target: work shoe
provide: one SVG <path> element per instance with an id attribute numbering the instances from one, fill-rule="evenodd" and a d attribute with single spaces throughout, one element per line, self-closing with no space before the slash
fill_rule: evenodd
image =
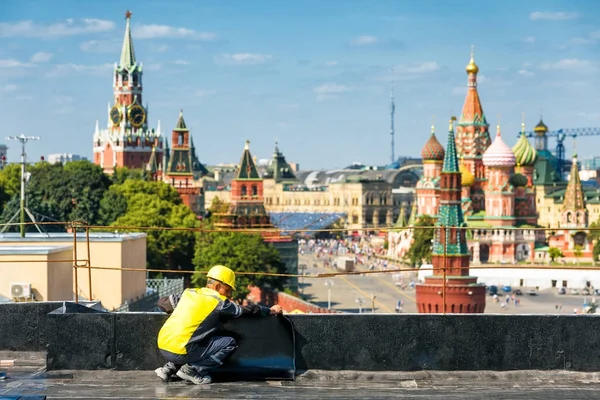
<path id="1" fill-rule="evenodd" d="M 177 368 L 174 363 L 170 362 L 167 362 L 164 366 L 156 369 L 155 372 L 158 377 L 164 382 L 168 382 L 172 380 L 176 376 Z"/>
<path id="2" fill-rule="evenodd" d="M 203 376 L 201 375 L 191 367 L 187 365 L 183 365 L 176 374 L 180 378 L 188 382 L 198 385 L 208 384 L 212 383 L 212 379 L 210 376 L 206 375 Z"/>

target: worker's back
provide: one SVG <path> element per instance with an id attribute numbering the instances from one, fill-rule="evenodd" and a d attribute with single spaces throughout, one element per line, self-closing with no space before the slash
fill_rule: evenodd
<path id="1" fill-rule="evenodd" d="M 219 310 L 226 299 L 213 289 L 205 288 L 199 289 L 188 289 L 184 291 L 175 309 L 163 326 L 158 335 L 158 347 L 163 350 L 176 354 L 187 354 L 186 346 L 190 343 L 197 342 L 208 336 L 218 328 L 220 320 L 219 314 Z"/>

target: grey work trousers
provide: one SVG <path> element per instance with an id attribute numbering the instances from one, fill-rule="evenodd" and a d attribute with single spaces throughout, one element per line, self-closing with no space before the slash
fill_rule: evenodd
<path id="1" fill-rule="evenodd" d="M 160 350 L 166 360 L 173 363 L 178 367 L 184 364 L 187 364 L 196 370 L 202 376 L 207 374 L 211 370 L 220 367 L 226 359 L 232 355 L 237 349 L 237 343 L 234 338 L 226 336 L 214 336 L 189 346 L 187 355 L 177 355 L 166 351 Z"/>

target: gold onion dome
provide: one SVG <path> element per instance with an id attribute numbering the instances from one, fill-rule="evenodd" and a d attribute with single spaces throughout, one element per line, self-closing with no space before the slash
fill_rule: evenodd
<path id="1" fill-rule="evenodd" d="M 522 174 L 518 173 L 516 174 L 515 174 L 510 178 L 510 182 L 513 186 L 518 187 L 523 187 L 527 186 L 528 182 L 528 178 Z"/>
<path id="2" fill-rule="evenodd" d="M 469 63 L 466 67 L 466 72 L 469 74 L 477 74 L 479 70 L 479 69 L 477 65 L 474 61 L 474 57 L 472 53 L 471 56 L 471 58 Z"/>
<path id="3" fill-rule="evenodd" d="M 534 147 L 529 141 L 526 136 L 522 133 L 518 141 L 512 149 L 513 152 L 516 158 L 517 164 L 523 166 L 530 166 L 534 164 L 537 158 L 537 152 Z M 522 132 L 524 131 L 524 127 L 522 124 Z"/>
<path id="4" fill-rule="evenodd" d="M 444 148 L 440 143 L 436 137 L 434 131 L 435 129 L 433 125 L 431 128 L 431 135 L 429 139 L 426 143 L 421 152 L 421 157 L 422 155 L 423 160 L 438 161 L 444 161 L 445 152 Z"/>
<path id="5" fill-rule="evenodd" d="M 463 162 L 461 162 L 459 167 L 459 171 L 461 174 L 461 185 L 464 187 L 468 187 L 472 186 L 475 182 L 475 178 L 474 176 L 469 169 L 465 166 Z"/>
<path id="6" fill-rule="evenodd" d="M 534 128 L 534 132 L 539 136 L 543 135 L 548 132 L 548 128 L 544 123 L 542 119 L 540 119 L 540 121 Z"/>

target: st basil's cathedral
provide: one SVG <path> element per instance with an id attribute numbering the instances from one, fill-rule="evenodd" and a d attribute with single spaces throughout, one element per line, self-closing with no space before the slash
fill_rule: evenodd
<path id="1" fill-rule="evenodd" d="M 545 241 L 543 233 L 530 229 L 537 226 L 536 194 L 534 186 L 534 164 L 537 158 L 536 150 L 524 134 L 524 123 L 520 138 L 512 149 L 505 143 L 499 124 L 492 142 L 487 120 L 477 90 L 477 76 L 479 69 L 472 56 L 466 68 L 468 79 L 468 89 L 461 115 L 456 124 L 455 144 L 461 178 L 461 208 L 466 221 L 466 226 L 471 228 L 467 235 L 467 243 L 471 264 L 492 263 L 512 263 L 534 259 L 535 244 Z M 416 188 L 416 214 L 413 219 L 428 215 L 437 219 L 440 209 L 441 188 L 440 181 L 445 150 L 438 140 L 433 126 L 432 132 L 422 151 L 424 173 Z"/>

